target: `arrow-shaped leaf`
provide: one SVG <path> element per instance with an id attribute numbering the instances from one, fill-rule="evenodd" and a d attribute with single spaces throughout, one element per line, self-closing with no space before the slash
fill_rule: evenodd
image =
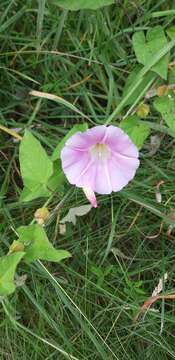
<path id="1" fill-rule="evenodd" d="M 146 38 L 143 31 L 137 32 L 133 35 L 133 45 L 134 49 L 137 59 L 141 64 L 146 65 L 150 60 L 150 59 L 154 57 L 156 53 L 160 51 L 168 42 L 163 29 L 161 26 L 155 26 L 155 27 L 148 30 L 146 36 Z M 152 67 L 152 70 L 161 76 L 162 78 L 167 79 L 167 75 L 169 59 L 169 53 L 168 53 L 161 58 L 157 64 Z"/>
<path id="2" fill-rule="evenodd" d="M 39 142 L 29 131 L 25 131 L 25 134 L 21 142 L 19 152 L 19 157 L 21 173 L 25 187 L 33 192 L 40 188 L 46 187 L 48 180 L 51 176 L 53 172 L 53 166 L 52 162 L 46 153 L 46 152 Z"/>
<path id="3" fill-rule="evenodd" d="M 159 97 L 154 101 L 154 106 L 156 110 L 160 112 L 163 118 L 166 122 L 169 127 L 174 131 L 175 131 L 175 95 L 173 91 L 170 91 L 168 95 Z"/>
<path id="4" fill-rule="evenodd" d="M 49 241 L 47 236 L 42 226 L 41 226 L 37 224 L 33 224 L 33 225 L 26 226 L 22 226 L 18 229 L 19 239 L 19 243 L 23 243 L 24 245 L 25 253 L 24 260 L 29 263 L 35 260 L 45 260 L 49 261 L 58 262 L 71 256 L 71 255 L 68 251 L 62 250 L 56 250 L 53 246 Z"/>
<path id="5" fill-rule="evenodd" d="M 17 252 L 12 254 L 1 257 L 0 258 L 0 296 L 3 296 L 8 295 L 14 292 L 15 288 L 14 277 L 17 265 L 25 254 L 24 252 Z"/>

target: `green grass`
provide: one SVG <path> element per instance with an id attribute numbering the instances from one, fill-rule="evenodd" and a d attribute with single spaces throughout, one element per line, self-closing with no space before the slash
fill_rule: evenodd
<path id="1" fill-rule="evenodd" d="M 151 294 L 163 274 L 168 271 L 168 280 L 165 286 L 165 293 L 174 293 L 175 249 L 173 235 L 168 237 L 167 232 L 168 228 L 167 215 L 174 212 L 175 191 L 174 180 L 174 139 L 165 132 L 157 113 L 148 117 L 147 121 L 152 122 L 152 135 L 159 135 L 162 143 L 154 156 L 148 157 L 150 138 L 141 152 L 141 166 L 133 182 L 124 190 L 111 196 L 98 196 L 99 206 L 84 217 L 78 219 L 76 226 L 68 225 L 65 236 L 60 236 L 57 224 L 57 212 L 47 227 L 48 238 L 57 246 L 69 250 L 72 254 L 72 258 L 60 264 L 36 263 L 30 266 L 24 265 L 19 267 L 18 275 L 28 274 L 25 285 L 18 287 L 16 293 L 3 301 L 0 310 L 0 360 L 60 360 L 64 359 L 91 360 L 148 360 L 164 360 L 175 359 L 174 331 L 175 325 L 175 310 L 174 301 L 158 302 L 135 324 L 133 320 L 140 307 Z M 64 11 L 53 5 L 51 1 L 12 1 L 2 0 L 0 6 L 0 77 L 1 81 L 0 94 L 0 124 L 9 128 L 21 128 L 20 135 L 27 127 L 40 140 L 50 154 L 72 125 L 83 122 L 82 113 L 86 115 L 86 120 L 90 126 L 94 124 L 103 124 L 115 110 L 119 104 L 126 79 L 136 63 L 131 41 L 132 34 L 141 29 L 148 29 L 160 23 L 165 29 L 173 24 L 175 2 L 164 0 L 158 1 L 150 0 L 124 1 L 96 12 L 90 11 L 72 12 Z M 7 246 L 15 239 L 15 229 L 32 221 L 35 210 L 45 202 L 41 199 L 27 204 L 18 203 L 18 198 L 22 187 L 18 159 L 18 143 L 14 143 L 11 136 L 1 131 L 0 136 L 0 213 L 1 255 L 7 252 Z M 77 108 L 81 113 L 76 113 L 64 104 L 36 98 L 28 94 L 32 90 L 48 92 L 62 97 Z M 80 190 L 74 190 L 66 200 L 59 216 L 64 216 L 69 208 L 87 203 Z M 161 179 L 165 182 L 161 186 L 162 204 L 156 203 L 155 193 L 156 185 Z M 55 196 L 49 203 L 52 212 L 61 200 L 61 196 Z M 121 118 L 118 110 L 111 119 L 113 124 L 118 124 Z M 127 109 L 123 107 L 122 116 L 125 116 Z M 163 225 L 159 234 L 162 221 Z"/>

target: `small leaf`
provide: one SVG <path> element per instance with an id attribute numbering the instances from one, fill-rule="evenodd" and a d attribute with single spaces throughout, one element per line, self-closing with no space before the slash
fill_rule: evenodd
<path id="1" fill-rule="evenodd" d="M 68 213 L 60 222 L 63 224 L 67 222 L 72 222 L 75 226 L 76 222 L 76 216 L 81 216 L 85 215 L 91 210 L 92 206 L 90 205 L 82 205 L 84 206 L 74 207 L 76 208 L 71 208 L 68 212 Z"/>
<path id="2" fill-rule="evenodd" d="M 134 49 L 138 62 L 139 62 L 144 65 L 148 64 L 150 60 L 154 57 L 156 52 L 160 51 L 160 49 L 164 47 L 168 43 L 163 28 L 160 26 L 155 26 L 155 27 L 148 30 L 145 38 L 144 32 L 143 31 L 137 32 L 133 35 L 133 45 Z M 167 75 L 169 59 L 169 53 L 165 55 L 157 62 L 157 64 L 152 67 L 152 71 L 156 72 L 159 75 L 164 79 L 167 79 Z"/>
<path id="3" fill-rule="evenodd" d="M 25 131 L 25 134 L 21 142 L 19 152 L 19 157 L 21 173 L 25 187 L 27 187 L 30 191 L 35 192 L 40 185 L 43 189 L 46 185 L 53 172 L 53 167 L 52 163 L 50 159 L 43 148 L 40 143 L 29 131 Z"/>
<path id="4" fill-rule="evenodd" d="M 28 263 L 37 259 L 58 262 L 62 260 L 71 256 L 69 252 L 64 250 L 56 250 L 53 246 L 49 241 L 43 227 L 37 224 L 32 224 L 34 225 L 25 226 L 21 226 L 18 230 L 19 238 L 18 242 L 24 244 L 25 252 L 24 260 Z"/>
<path id="5" fill-rule="evenodd" d="M 82 124 L 77 124 L 72 127 L 72 128 L 64 137 L 59 143 L 55 149 L 52 155 L 52 160 L 54 161 L 60 158 L 60 155 L 61 151 L 65 144 L 68 139 L 73 135 L 78 132 L 83 132 L 87 130 L 88 128 L 87 122 Z"/>
<path id="6" fill-rule="evenodd" d="M 104 277 L 104 273 L 101 268 L 94 265 L 93 264 L 90 268 L 90 271 L 99 278 Z"/>
<path id="7" fill-rule="evenodd" d="M 170 91 L 168 95 L 157 98 L 154 102 L 154 106 L 157 111 L 161 113 L 162 117 L 166 122 L 169 127 L 174 131 L 175 131 L 175 95 L 173 91 Z"/>
<path id="8" fill-rule="evenodd" d="M 55 4 L 66 9 L 71 10 L 90 9 L 94 9 L 94 10 L 104 6 L 106 6 L 114 3 L 114 0 L 54 0 L 54 4 Z"/>
<path id="9" fill-rule="evenodd" d="M 120 126 L 128 135 L 134 143 L 138 148 L 139 149 L 141 149 L 145 141 L 149 135 L 150 134 L 150 130 L 149 126 L 142 121 L 135 115 L 134 115 L 125 119 L 121 122 Z"/>
<path id="10" fill-rule="evenodd" d="M 1 257 L 0 260 L 0 296 L 3 296 L 8 295 L 14 292 L 15 288 L 14 277 L 16 269 L 17 266 L 20 261 L 24 255 L 26 253 L 22 252 L 15 252 L 15 253 Z"/>

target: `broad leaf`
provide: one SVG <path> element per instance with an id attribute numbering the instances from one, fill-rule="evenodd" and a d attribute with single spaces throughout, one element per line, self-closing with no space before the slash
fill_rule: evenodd
<path id="1" fill-rule="evenodd" d="M 65 177 L 63 172 L 61 168 L 61 165 L 59 161 L 55 161 L 53 164 L 53 173 L 51 177 L 49 179 L 47 185 L 39 185 L 35 187 L 33 187 L 31 191 L 26 187 L 24 187 L 20 196 L 20 201 L 23 202 L 28 202 L 41 197 L 49 197 L 53 192 L 57 192 L 63 194 L 64 188 L 64 183 Z"/>
<path id="2" fill-rule="evenodd" d="M 27 188 L 33 192 L 37 192 L 40 186 L 41 188 L 46 187 L 48 180 L 51 176 L 53 172 L 53 167 L 52 163 L 50 159 L 43 148 L 38 140 L 28 131 L 26 131 L 24 136 L 21 142 L 19 152 L 19 157 L 21 173 L 24 184 Z"/>
<path id="3" fill-rule="evenodd" d="M 114 0 L 54 0 L 54 3 L 59 6 L 69 10 L 73 10 L 88 9 L 97 9 L 101 7 L 109 5 L 114 3 Z"/>
<path id="4" fill-rule="evenodd" d="M 0 296 L 3 296 L 8 295 L 14 292 L 15 288 L 14 277 L 16 269 L 17 266 L 20 261 L 24 255 L 26 253 L 22 252 L 15 252 L 15 253 L 1 257 L 0 260 Z"/>
<path id="5" fill-rule="evenodd" d="M 157 111 L 161 113 L 162 117 L 166 122 L 169 127 L 174 131 L 175 131 L 175 95 L 173 91 L 170 91 L 168 95 L 157 98 L 154 102 L 154 106 Z"/>
<path id="6" fill-rule="evenodd" d="M 63 224 L 67 222 L 72 222 L 75 226 L 76 222 L 76 216 L 81 216 L 85 215 L 91 210 L 92 206 L 90 205 L 82 205 L 84 206 L 74 207 L 76 208 L 71 208 L 68 212 L 68 213 L 60 222 Z"/>
<path id="7" fill-rule="evenodd" d="M 68 139 L 73 135 L 78 132 L 83 132 L 87 130 L 88 128 L 87 122 L 82 124 L 77 124 L 72 127 L 72 128 L 64 137 L 59 143 L 55 149 L 52 155 L 52 160 L 54 161 L 60 158 L 60 155 L 61 151 L 65 144 Z"/>
<path id="8" fill-rule="evenodd" d="M 51 193 L 49 192 L 51 191 L 47 190 L 45 186 L 39 186 L 35 188 L 34 188 L 31 190 L 30 190 L 26 187 L 24 187 L 20 195 L 20 201 L 23 202 L 28 202 L 38 198 L 47 197 L 49 197 Z"/>
<path id="9" fill-rule="evenodd" d="M 148 72 L 143 78 L 142 82 L 129 98 L 126 103 L 126 105 L 130 105 L 135 103 L 139 97 L 141 100 L 140 95 L 143 91 L 143 95 L 142 98 L 144 95 L 144 89 L 148 89 L 146 88 L 148 87 L 150 82 L 154 79 L 155 76 L 153 72 Z M 123 94 L 123 98 L 128 95 L 128 94 L 131 90 L 133 87 L 139 76 L 139 73 L 142 68 L 142 66 L 141 65 L 137 65 L 130 74 L 127 79 L 124 87 Z"/>
<path id="10" fill-rule="evenodd" d="M 148 30 L 146 36 L 146 38 L 143 31 L 139 32 L 136 32 L 133 36 L 133 45 L 134 49 L 138 62 L 139 62 L 144 65 L 148 64 L 150 60 L 154 57 L 156 52 L 160 51 L 168 42 L 163 29 L 161 26 L 155 26 L 155 27 Z M 168 53 L 160 59 L 157 64 L 152 67 L 152 70 L 161 76 L 162 78 L 167 79 L 167 75 L 169 59 L 169 53 Z"/>
<path id="11" fill-rule="evenodd" d="M 65 176 L 62 170 L 61 163 L 59 159 L 58 161 L 54 161 L 53 166 L 53 174 L 49 180 L 47 186 L 48 189 L 52 191 L 50 192 L 55 192 L 62 193 L 64 189 L 64 186 Z"/>
<path id="12" fill-rule="evenodd" d="M 131 116 L 125 119 L 121 122 L 120 127 L 126 132 L 138 149 L 141 149 L 145 141 L 149 135 L 150 134 L 150 130 L 149 126 L 139 119 L 138 116 L 134 115 L 135 116 Z"/>
<path id="13" fill-rule="evenodd" d="M 58 262 L 71 256 L 69 252 L 64 250 L 56 250 L 53 246 L 49 241 L 45 232 L 42 226 L 37 224 L 32 224 L 34 225 L 25 226 L 21 226 L 18 230 L 19 238 L 18 242 L 24 244 L 25 252 L 24 260 L 29 263 L 33 261 L 38 259 L 43 260 Z"/>

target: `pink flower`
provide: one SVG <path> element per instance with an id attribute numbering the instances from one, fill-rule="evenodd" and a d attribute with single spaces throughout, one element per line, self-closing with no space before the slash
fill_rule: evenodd
<path id="1" fill-rule="evenodd" d="M 132 142 L 126 133 L 123 132 L 120 128 L 113 126 L 103 126 L 96 126 L 84 132 L 85 133 L 78 132 L 69 138 L 61 152 L 61 158 L 63 170 L 67 178 L 70 183 L 84 189 L 86 195 L 94 207 L 97 206 L 94 192 L 101 194 L 109 194 L 113 191 L 115 192 L 119 191 L 129 183 L 133 178 L 139 165 L 138 155 L 139 156 L 137 148 Z"/>

